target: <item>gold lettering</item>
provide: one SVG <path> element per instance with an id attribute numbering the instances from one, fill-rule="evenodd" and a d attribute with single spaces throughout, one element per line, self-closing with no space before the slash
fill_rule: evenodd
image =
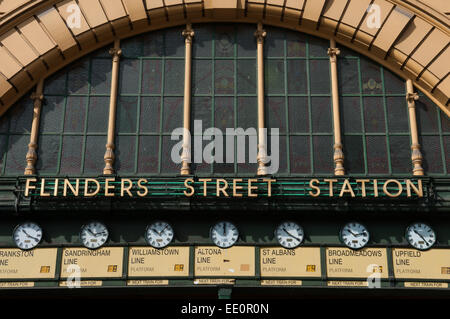
<path id="1" fill-rule="evenodd" d="M 139 179 L 137 185 L 138 183 L 138 188 L 145 190 L 143 192 L 139 191 L 138 190 L 137 195 L 141 197 L 145 197 L 148 193 L 148 188 L 144 185 L 142 185 L 142 183 L 146 183 L 148 182 L 147 179 Z"/>
<path id="2" fill-rule="evenodd" d="M 409 179 L 406 179 L 405 182 L 406 182 L 407 190 L 407 197 L 411 197 L 411 187 L 415 193 L 420 197 L 423 197 L 423 191 L 422 180 L 420 179 L 418 179 L 418 187 L 415 186 L 413 182 Z"/>
<path id="3" fill-rule="evenodd" d="M 378 186 L 377 179 L 374 179 L 373 181 L 374 197 L 378 197 Z"/>
<path id="4" fill-rule="evenodd" d="M 203 196 L 206 197 L 207 195 L 207 182 L 212 181 L 211 179 L 199 179 L 200 182 L 203 182 Z"/>
<path id="5" fill-rule="evenodd" d="M 333 183 L 339 181 L 336 179 L 324 179 L 325 182 L 329 182 L 329 196 L 332 197 L 334 196 L 333 189 Z"/>
<path id="6" fill-rule="evenodd" d="M 365 183 L 371 181 L 368 179 L 357 179 L 356 181 L 357 183 L 361 183 L 361 185 L 362 197 L 366 197 L 366 187 Z"/>
<path id="7" fill-rule="evenodd" d="M 272 182 L 276 182 L 276 179 L 263 179 L 263 181 L 268 183 L 268 197 L 271 197 L 272 193 L 271 188 L 272 185 L 271 184 Z"/>
<path id="8" fill-rule="evenodd" d="M 76 187 L 74 188 L 68 179 L 64 179 L 64 185 L 63 196 L 66 197 L 67 195 L 67 187 L 69 187 L 74 195 L 75 197 L 79 196 L 79 179 L 76 179 Z"/>
<path id="9" fill-rule="evenodd" d="M 236 190 L 241 189 L 243 189 L 243 186 L 239 186 L 235 183 L 240 182 L 242 182 L 242 179 L 233 179 L 233 197 L 242 197 L 243 195 L 236 192 Z"/>
<path id="10" fill-rule="evenodd" d="M 353 198 L 355 195 L 352 188 L 350 183 L 348 179 L 345 179 L 343 184 L 341 190 L 339 197 L 343 197 L 343 194 L 347 192 L 349 192 Z"/>
<path id="11" fill-rule="evenodd" d="M 28 178 L 26 181 L 25 193 L 25 197 L 28 197 L 29 195 L 30 190 L 35 189 L 36 189 L 36 186 L 32 185 L 30 185 L 31 182 L 35 182 L 38 180 L 35 178 Z"/>
<path id="12" fill-rule="evenodd" d="M 131 190 L 133 186 L 133 182 L 130 179 L 124 178 L 122 179 L 121 180 L 121 197 L 124 197 L 124 192 L 128 192 L 127 193 L 129 197 L 133 197 L 132 193 L 129 191 Z M 125 186 L 125 182 L 128 183 L 128 186 Z"/>
<path id="13" fill-rule="evenodd" d="M 43 179 L 45 178 L 41 179 L 41 183 L 40 196 L 45 197 L 51 196 L 50 195 L 50 193 L 45 193 L 45 179 Z"/>
<path id="14" fill-rule="evenodd" d="M 194 187 L 188 184 L 190 183 L 194 183 L 194 180 L 191 178 L 187 178 L 184 182 L 185 187 L 190 190 L 190 192 L 184 191 L 185 196 L 186 196 L 190 197 L 194 195 L 195 191 Z"/>
<path id="15" fill-rule="evenodd" d="M 113 185 L 109 185 L 109 182 L 114 182 L 115 180 L 115 178 L 106 178 L 105 181 L 105 197 L 112 197 L 114 196 L 114 192 L 112 193 L 109 192 L 109 190 L 114 190 L 115 186 Z"/>
<path id="16" fill-rule="evenodd" d="M 252 186 L 252 182 L 257 182 L 257 179 L 248 179 L 248 197 L 256 197 L 259 195 L 252 193 L 252 190 L 256 190 L 259 188 L 256 186 Z"/>
<path id="17" fill-rule="evenodd" d="M 385 182 L 383 186 L 383 192 L 390 197 L 397 197 L 401 194 L 403 189 L 401 184 L 399 181 L 392 179 L 390 179 Z M 390 193 L 387 188 L 389 183 L 393 183 L 397 184 L 397 185 L 399 189 L 397 193 L 395 194 Z"/>
<path id="18" fill-rule="evenodd" d="M 320 183 L 318 179 L 311 179 L 309 183 L 310 188 L 317 191 L 315 193 L 311 191 L 309 191 L 310 196 L 315 197 L 319 196 L 321 191 L 319 187 L 314 185 L 314 183 Z"/>
<path id="19" fill-rule="evenodd" d="M 58 194 L 58 189 L 59 179 L 55 179 L 54 192 L 54 193 L 55 198 Z"/>
<path id="20" fill-rule="evenodd" d="M 100 190 L 100 184 L 97 180 L 90 178 L 86 178 L 85 181 L 85 187 L 84 196 L 88 197 L 92 197 L 98 194 Z M 96 189 L 93 193 L 89 193 L 89 182 L 94 182 L 96 185 Z"/>
<path id="21" fill-rule="evenodd" d="M 217 179 L 216 184 L 216 196 L 219 197 L 220 197 L 220 192 L 222 192 L 226 197 L 230 197 L 229 196 L 226 191 L 226 190 L 228 187 L 228 182 L 224 179 Z M 222 181 L 224 184 L 223 188 L 222 186 L 221 188 L 220 184 Z"/>

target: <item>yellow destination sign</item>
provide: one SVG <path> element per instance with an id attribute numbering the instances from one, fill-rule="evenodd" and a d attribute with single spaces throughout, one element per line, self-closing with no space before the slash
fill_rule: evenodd
<path id="1" fill-rule="evenodd" d="M 55 273 L 57 252 L 57 248 L 41 248 L 28 251 L 23 251 L 19 249 L 0 249 L 0 279 L 51 279 L 55 277 Z"/>
<path id="2" fill-rule="evenodd" d="M 268 248 L 261 248 L 260 252 L 261 272 L 261 277 L 321 277 L 320 248 L 318 247 L 301 247 L 294 249 L 288 249 L 277 247 L 270 247 Z"/>
<path id="3" fill-rule="evenodd" d="M 448 283 L 440 282 L 405 282 L 404 285 L 404 287 L 411 288 L 448 288 Z"/>
<path id="4" fill-rule="evenodd" d="M 300 286 L 302 285 L 302 281 L 300 280 L 261 280 L 261 286 Z"/>
<path id="5" fill-rule="evenodd" d="M 29 288 L 34 287 L 34 282 L 0 282 L 0 288 Z"/>
<path id="6" fill-rule="evenodd" d="M 327 284 L 327 286 L 334 287 L 368 287 L 368 282 L 366 281 L 328 281 Z"/>
<path id="7" fill-rule="evenodd" d="M 179 276 L 183 276 L 187 277 L 189 274 L 189 247 L 170 247 L 162 249 L 158 249 L 150 247 L 131 247 L 129 250 L 129 254 L 128 273 L 129 277 L 158 277 Z"/>
<path id="8" fill-rule="evenodd" d="M 367 278 L 373 274 L 377 274 L 378 278 L 388 278 L 387 254 L 385 248 L 366 248 L 359 250 L 352 250 L 348 248 L 334 247 L 330 247 L 326 249 L 326 253 L 327 277 L 345 278 Z"/>
<path id="9" fill-rule="evenodd" d="M 434 249 L 426 251 L 420 251 L 413 249 L 394 248 L 392 252 L 393 256 L 394 272 L 394 276 L 397 278 L 409 278 L 432 279 L 445 279 L 450 280 L 450 249 Z"/>
<path id="10" fill-rule="evenodd" d="M 255 276 L 255 247 L 243 247 L 237 246 L 226 249 L 222 249 L 214 246 L 195 247 L 195 276 L 225 276 L 229 277 L 248 276 Z"/>
<path id="11" fill-rule="evenodd" d="M 95 281 L 89 280 L 79 281 L 79 287 L 98 287 L 102 286 L 102 281 Z M 67 281 L 61 281 L 59 284 L 60 287 L 68 287 L 72 288 L 76 287 L 77 283 L 74 281 L 70 281 L 70 283 Z"/>
<path id="12" fill-rule="evenodd" d="M 220 279 L 213 279 L 205 278 L 202 278 L 194 280 L 193 284 L 196 285 L 234 285 L 235 283 L 235 279 L 230 278 Z"/>
<path id="13" fill-rule="evenodd" d="M 64 248 L 62 254 L 61 277 L 64 278 L 70 277 L 75 278 L 79 273 L 81 279 L 86 278 L 117 277 L 121 277 L 123 269 L 123 259 L 124 247 L 106 247 L 95 250 L 91 250 L 86 248 Z"/>
<path id="14" fill-rule="evenodd" d="M 166 280 L 128 280 L 127 282 L 127 286 L 157 286 L 168 285 L 170 281 Z"/>

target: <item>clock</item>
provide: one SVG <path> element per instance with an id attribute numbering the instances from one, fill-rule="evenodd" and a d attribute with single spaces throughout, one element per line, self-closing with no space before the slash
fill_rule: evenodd
<path id="1" fill-rule="evenodd" d="M 21 224 L 17 225 L 13 232 L 13 237 L 14 241 L 18 248 L 23 250 L 27 250 L 35 248 L 39 244 L 42 239 L 43 233 L 42 228 L 37 224 L 33 222 L 26 222 Z"/>
<path id="2" fill-rule="evenodd" d="M 407 227 L 406 232 L 406 238 L 410 245 L 417 249 L 421 250 L 425 250 L 431 248 L 435 243 L 436 239 L 436 235 L 434 231 L 431 227 L 426 224 L 422 223 L 414 223 Z"/>
<path id="3" fill-rule="evenodd" d="M 173 239 L 174 235 L 173 227 L 166 222 L 160 221 L 156 221 L 147 227 L 145 235 L 145 238 L 148 244 L 156 248 L 162 248 L 168 246 Z"/>
<path id="4" fill-rule="evenodd" d="M 81 228 L 80 237 L 82 242 L 85 247 L 91 249 L 95 249 L 100 247 L 105 244 L 108 239 L 109 233 L 107 227 L 102 223 L 94 221 L 85 225 Z"/>
<path id="5" fill-rule="evenodd" d="M 237 227 L 233 224 L 229 222 L 225 221 L 221 221 L 216 224 L 211 228 L 210 233 L 211 238 L 215 245 L 221 248 L 228 248 L 234 245 L 238 239 L 239 233 Z"/>
<path id="6" fill-rule="evenodd" d="M 348 247 L 352 249 L 359 249 L 363 247 L 368 243 L 370 236 L 368 231 L 366 227 L 360 223 L 354 222 L 350 222 L 345 225 L 342 229 L 340 233 L 340 238 L 343 243 Z"/>
<path id="7" fill-rule="evenodd" d="M 287 221 L 282 223 L 276 228 L 275 232 L 275 236 L 282 247 L 287 248 L 294 248 L 300 245 L 304 238 L 304 232 L 301 226 L 294 222 Z"/>

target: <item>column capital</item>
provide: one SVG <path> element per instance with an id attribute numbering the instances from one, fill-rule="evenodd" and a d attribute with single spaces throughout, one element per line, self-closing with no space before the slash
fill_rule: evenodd
<path id="1" fill-rule="evenodd" d="M 411 103 L 418 100 L 419 98 L 419 97 L 418 93 L 414 92 L 412 93 L 408 92 L 407 94 L 406 92 L 406 98 L 407 102 Z"/>
<path id="2" fill-rule="evenodd" d="M 328 57 L 329 55 L 332 62 L 336 62 L 336 57 L 341 54 L 339 53 L 341 52 L 339 48 L 331 47 L 333 48 L 328 48 L 327 53 Z"/>
<path id="3" fill-rule="evenodd" d="M 254 35 L 257 39 L 258 44 L 259 43 L 262 43 L 264 39 L 267 35 L 267 33 L 265 29 L 263 29 L 263 27 L 261 23 L 258 23 L 258 25 L 257 29 L 254 34 Z"/>
<path id="4" fill-rule="evenodd" d="M 44 95 L 42 94 L 38 94 L 40 93 L 33 92 L 30 97 L 30 100 L 31 98 L 34 102 L 35 101 L 37 100 L 42 102 L 44 99 Z"/>
<path id="5" fill-rule="evenodd" d="M 194 30 L 192 28 L 191 24 L 187 24 L 186 29 L 185 28 L 182 32 L 182 35 L 188 43 L 192 43 L 193 38 L 195 34 Z"/>

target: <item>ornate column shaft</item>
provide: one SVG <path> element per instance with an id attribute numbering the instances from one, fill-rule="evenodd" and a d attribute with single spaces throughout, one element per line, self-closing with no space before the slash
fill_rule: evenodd
<path id="1" fill-rule="evenodd" d="M 25 169 L 24 175 L 32 175 L 36 174 L 35 164 L 37 160 L 38 135 L 40 119 L 41 110 L 44 97 L 43 92 L 44 81 L 42 78 L 38 83 L 36 87 L 36 91 L 31 95 L 31 98 L 34 102 L 32 125 L 30 137 L 30 142 L 28 146 L 28 151 L 26 157 L 27 165 Z"/>
<path id="2" fill-rule="evenodd" d="M 109 52 L 112 56 L 112 72 L 109 110 L 108 131 L 106 150 L 104 157 L 105 165 L 103 172 L 104 175 L 109 175 L 114 174 L 114 166 L 115 156 L 114 152 L 115 146 L 115 129 L 116 113 L 117 101 L 118 81 L 119 69 L 120 57 L 122 52 L 120 48 L 120 40 L 115 40 L 113 49 L 112 47 Z"/>
<path id="3" fill-rule="evenodd" d="M 330 58 L 331 77 L 332 87 L 332 101 L 333 113 L 334 135 L 334 154 L 333 156 L 335 167 L 334 171 L 335 175 L 345 175 L 344 162 L 344 157 L 342 141 L 341 133 L 340 120 L 339 101 L 338 80 L 337 61 L 337 57 L 340 53 L 340 50 L 336 47 L 336 43 L 334 39 L 330 39 L 330 47 L 328 50 L 328 54 Z"/>
<path id="4" fill-rule="evenodd" d="M 422 167 L 422 155 L 420 150 L 420 146 L 418 136 L 417 121 L 416 116 L 415 105 L 415 101 L 419 99 L 419 95 L 414 92 L 412 80 L 408 79 L 406 83 L 407 91 L 406 95 L 406 99 L 408 104 L 408 109 L 410 125 L 410 131 L 412 144 L 411 145 L 412 154 L 411 156 L 413 167 L 413 175 L 418 176 L 424 176 L 424 170 Z"/>
<path id="5" fill-rule="evenodd" d="M 192 57 L 192 43 L 194 35 L 195 34 L 192 28 L 191 24 L 187 24 L 186 29 L 182 33 L 183 37 L 185 37 L 185 75 L 184 98 L 184 116 L 183 125 L 184 129 L 183 138 L 183 146 L 181 158 L 182 162 L 181 175 L 190 175 L 191 144 L 190 134 L 191 106 L 191 89 Z"/>
<path id="6" fill-rule="evenodd" d="M 267 34 L 263 27 L 262 23 L 258 23 L 257 30 L 255 33 L 255 36 L 257 40 L 257 81 L 258 85 L 257 90 L 258 112 L 258 149 L 257 160 L 258 164 L 257 175 L 267 175 L 267 168 L 265 165 L 267 162 L 267 147 L 266 134 L 264 134 L 265 125 L 264 118 L 265 118 L 264 113 L 264 60 L 263 51 L 264 39 Z"/>

